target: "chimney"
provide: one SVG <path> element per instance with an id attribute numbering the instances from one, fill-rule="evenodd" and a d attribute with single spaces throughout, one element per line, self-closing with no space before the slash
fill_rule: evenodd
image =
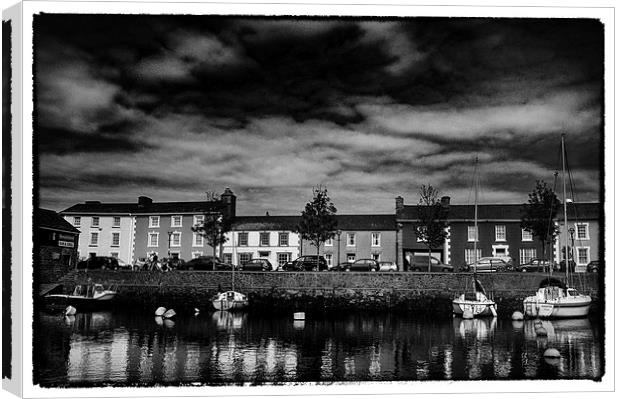
<path id="1" fill-rule="evenodd" d="M 442 207 L 445 208 L 449 208 L 450 204 L 450 197 L 448 196 L 442 196 L 440 202 Z"/>
<path id="2" fill-rule="evenodd" d="M 229 218 L 234 218 L 236 215 L 236 197 L 229 187 L 227 187 L 224 192 L 220 197 L 224 207 L 225 216 Z"/>
<path id="3" fill-rule="evenodd" d="M 400 211 L 404 209 L 404 201 L 403 197 L 399 196 L 395 198 L 395 208 L 396 212 Z"/>
<path id="4" fill-rule="evenodd" d="M 267 211 L 266 210 L 266 215 L 264 216 L 270 216 L 269 212 Z"/>
<path id="5" fill-rule="evenodd" d="M 152 204 L 152 202 L 153 202 L 151 198 L 144 196 L 139 196 L 138 199 L 138 206 L 141 208 L 145 207 L 148 205 Z"/>

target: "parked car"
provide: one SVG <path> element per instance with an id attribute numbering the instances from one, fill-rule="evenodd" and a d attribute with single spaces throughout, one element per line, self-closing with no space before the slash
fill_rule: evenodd
<path id="1" fill-rule="evenodd" d="M 294 261 L 292 263 L 288 263 L 283 266 L 286 271 L 317 271 L 317 255 L 306 255 L 298 258 Z M 318 256 L 318 271 L 328 270 L 327 262 L 323 256 Z"/>
<path id="2" fill-rule="evenodd" d="M 428 272 L 429 255 L 414 255 L 410 262 L 409 271 L 420 272 Z M 452 265 L 442 263 L 440 260 L 430 255 L 431 272 L 452 272 L 453 270 Z"/>
<path id="3" fill-rule="evenodd" d="M 343 262 L 339 264 L 330 268 L 329 271 L 334 271 L 334 272 L 338 271 L 342 272 L 347 271 L 349 270 L 351 265 L 354 262 Z"/>
<path id="4" fill-rule="evenodd" d="M 586 267 L 586 271 L 590 273 L 598 273 L 601 268 L 602 265 L 600 261 L 599 263 L 599 260 L 595 260 L 590 262 L 589 262 Z"/>
<path id="5" fill-rule="evenodd" d="M 559 265 L 559 271 L 563 272 L 567 271 L 566 270 L 565 264 L 566 264 L 565 260 L 562 260 Z M 575 272 L 575 268 L 576 264 L 575 264 L 574 260 L 571 259 L 569 262 L 570 268 L 570 272 L 573 273 Z"/>
<path id="6" fill-rule="evenodd" d="M 115 270 L 119 269 L 119 264 L 117 259 L 113 257 L 105 256 L 94 256 L 82 261 L 78 262 L 77 267 L 79 269 L 91 269 Z"/>
<path id="7" fill-rule="evenodd" d="M 214 270 L 217 271 L 221 271 L 232 270 L 233 265 L 221 261 L 218 257 L 212 256 L 199 256 L 199 257 L 192 259 L 184 264 L 179 270 L 195 270 L 210 271 Z"/>
<path id="8" fill-rule="evenodd" d="M 380 266 L 379 267 L 379 262 L 373 259 L 359 259 L 352 263 L 349 267 L 349 271 L 370 271 L 374 272 L 379 270 Z"/>
<path id="9" fill-rule="evenodd" d="M 246 262 L 242 264 L 241 270 L 248 271 L 272 271 L 273 267 L 268 259 L 257 258 Z"/>
<path id="10" fill-rule="evenodd" d="M 508 266 L 506 262 L 502 258 L 494 257 L 483 257 L 472 263 L 465 266 L 464 269 L 466 271 L 474 271 L 474 263 L 475 265 L 475 270 L 478 272 L 504 272 L 508 270 Z"/>
<path id="11" fill-rule="evenodd" d="M 391 272 L 399 270 L 395 262 L 384 261 L 380 261 L 382 262 L 379 262 L 379 271 L 384 272 Z"/>
<path id="12" fill-rule="evenodd" d="M 183 269 L 185 265 L 185 260 L 177 257 L 174 257 L 167 259 L 167 266 L 175 270 Z"/>
<path id="13" fill-rule="evenodd" d="M 549 260 L 545 259 L 538 258 L 534 258 L 528 262 L 519 266 L 516 270 L 523 272 L 548 272 L 552 266 L 552 264 Z"/>

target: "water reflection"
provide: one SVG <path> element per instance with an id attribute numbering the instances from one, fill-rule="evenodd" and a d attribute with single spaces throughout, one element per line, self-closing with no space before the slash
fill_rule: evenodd
<path id="1" fill-rule="evenodd" d="M 407 316 L 353 314 L 342 317 L 307 318 L 302 325 L 287 316 L 263 316 L 246 313 L 218 312 L 159 320 L 143 315 L 97 312 L 77 314 L 72 321 L 62 317 L 45 315 L 39 317 L 37 365 L 35 373 L 43 386 L 103 383 L 128 384 L 207 383 L 313 381 L 382 380 L 444 380 L 554 378 L 594 378 L 601 375 L 600 350 L 595 328 L 587 320 L 547 321 L 541 325 L 547 330 L 547 337 L 536 336 L 534 321 L 515 322 L 492 319 L 416 320 Z M 544 349 L 556 347 L 562 355 L 556 362 L 543 357 Z"/>

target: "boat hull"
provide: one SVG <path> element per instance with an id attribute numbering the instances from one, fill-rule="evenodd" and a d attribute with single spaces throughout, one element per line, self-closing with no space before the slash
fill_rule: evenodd
<path id="1" fill-rule="evenodd" d="M 528 297 L 523 301 L 524 309 L 524 316 L 531 318 L 547 318 L 551 319 L 570 318 L 583 318 L 588 316 L 589 311 L 591 304 L 591 299 L 589 298 L 578 299 L 569 301 L 553 300 L 541 300 L 534 297 Z"/>
<path id="2" fill-rule="evenodd" d="M 102 309 L 111 306 L 116 295 L 115 291 L 109 293 L 105 293 L 96 298 L 92 298 L 88 297 L 71 295 L 54 294 L 43 297 L 43 305 L 51 310 L 62 309 L 69 305 L 75 307 L 78 311 L 87 309 L 88 310 Z"/>
<path id="3" fill-rule="evenodd" d="M 233 291 L 229 291 L 223 293 L 217 294 L 212 300 L 212 304 L 215 309 L 219 311 L 233 311 L 245 309 L 248 306 L 249 302 L 246 296 L 240 293 Z"/>
<path id="4" fill-rule="evenodd" d="M 494 301 L 489 300 L 481 301 L 471 300 L 455 299 L 452 303 L 453 310 L 453 314 L 458 316 L 462 316 L 465 311 L 469 310 L 474 317 L 491 317 L 496 316 L 496 305 Z"/>

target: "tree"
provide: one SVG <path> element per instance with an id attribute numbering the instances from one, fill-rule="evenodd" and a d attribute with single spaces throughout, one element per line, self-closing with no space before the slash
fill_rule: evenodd
<path id="1" fill-rule="evenodd" d="M 559 233 L 559 229 L 553 221 L 559 209 L 561 204 L 555 193 L 544 181 L 538 180 L 534 189 L 529 195 L 528 203 L 523 204 L 522 210 L 521 227 L 540 240 L 542 247 L 542 257 L 545 258 L 545 253 L 546 243 L 551 241 Z"/>
<path id="2" fill-rule="evenodd" d="M 414 224 L 414 228 L 416 235 L 425 245 L 428 249 L 428 271 L 431 272 L 431 250 L 443 244 L 447 236 L 446 228 L 446 220 L 448 209 L 442 205 L 439 199 L 439 191 L 430 185 L 422 185 L 419 192 L 420 198 L 417 206 L 418 222 Z"/>
<path id="3" fill-rule="evenodd" d="M 302 239 L 308 240 L 311 244 L 317 248 L 317 270 L 319 270 L 319 251 L 321 244 L 334 237 L 336 233 L 337 223 L 335 215 L 337 211 L 328 194 L 326 188 L 319 186 L 313 188 L 313 197 L 312 201 L 307 203 L 301 215 L 301 219 L 299 223 L 296 227 L 296 233 L 300 234 Z"/>
<path id="4" fill-rule="evenodd" d="M 192 231 L 202 236 L 213 249 L 213 256 L 216 257 L 216 248 L 227 241 L 226 233 L 231 230 L 231 224 L 229 220 L 218 213 L 204 213 L 204 219 L 196 225 L 192 227 Z M 215 261 L 212 265 L 215 271 Z"/>

